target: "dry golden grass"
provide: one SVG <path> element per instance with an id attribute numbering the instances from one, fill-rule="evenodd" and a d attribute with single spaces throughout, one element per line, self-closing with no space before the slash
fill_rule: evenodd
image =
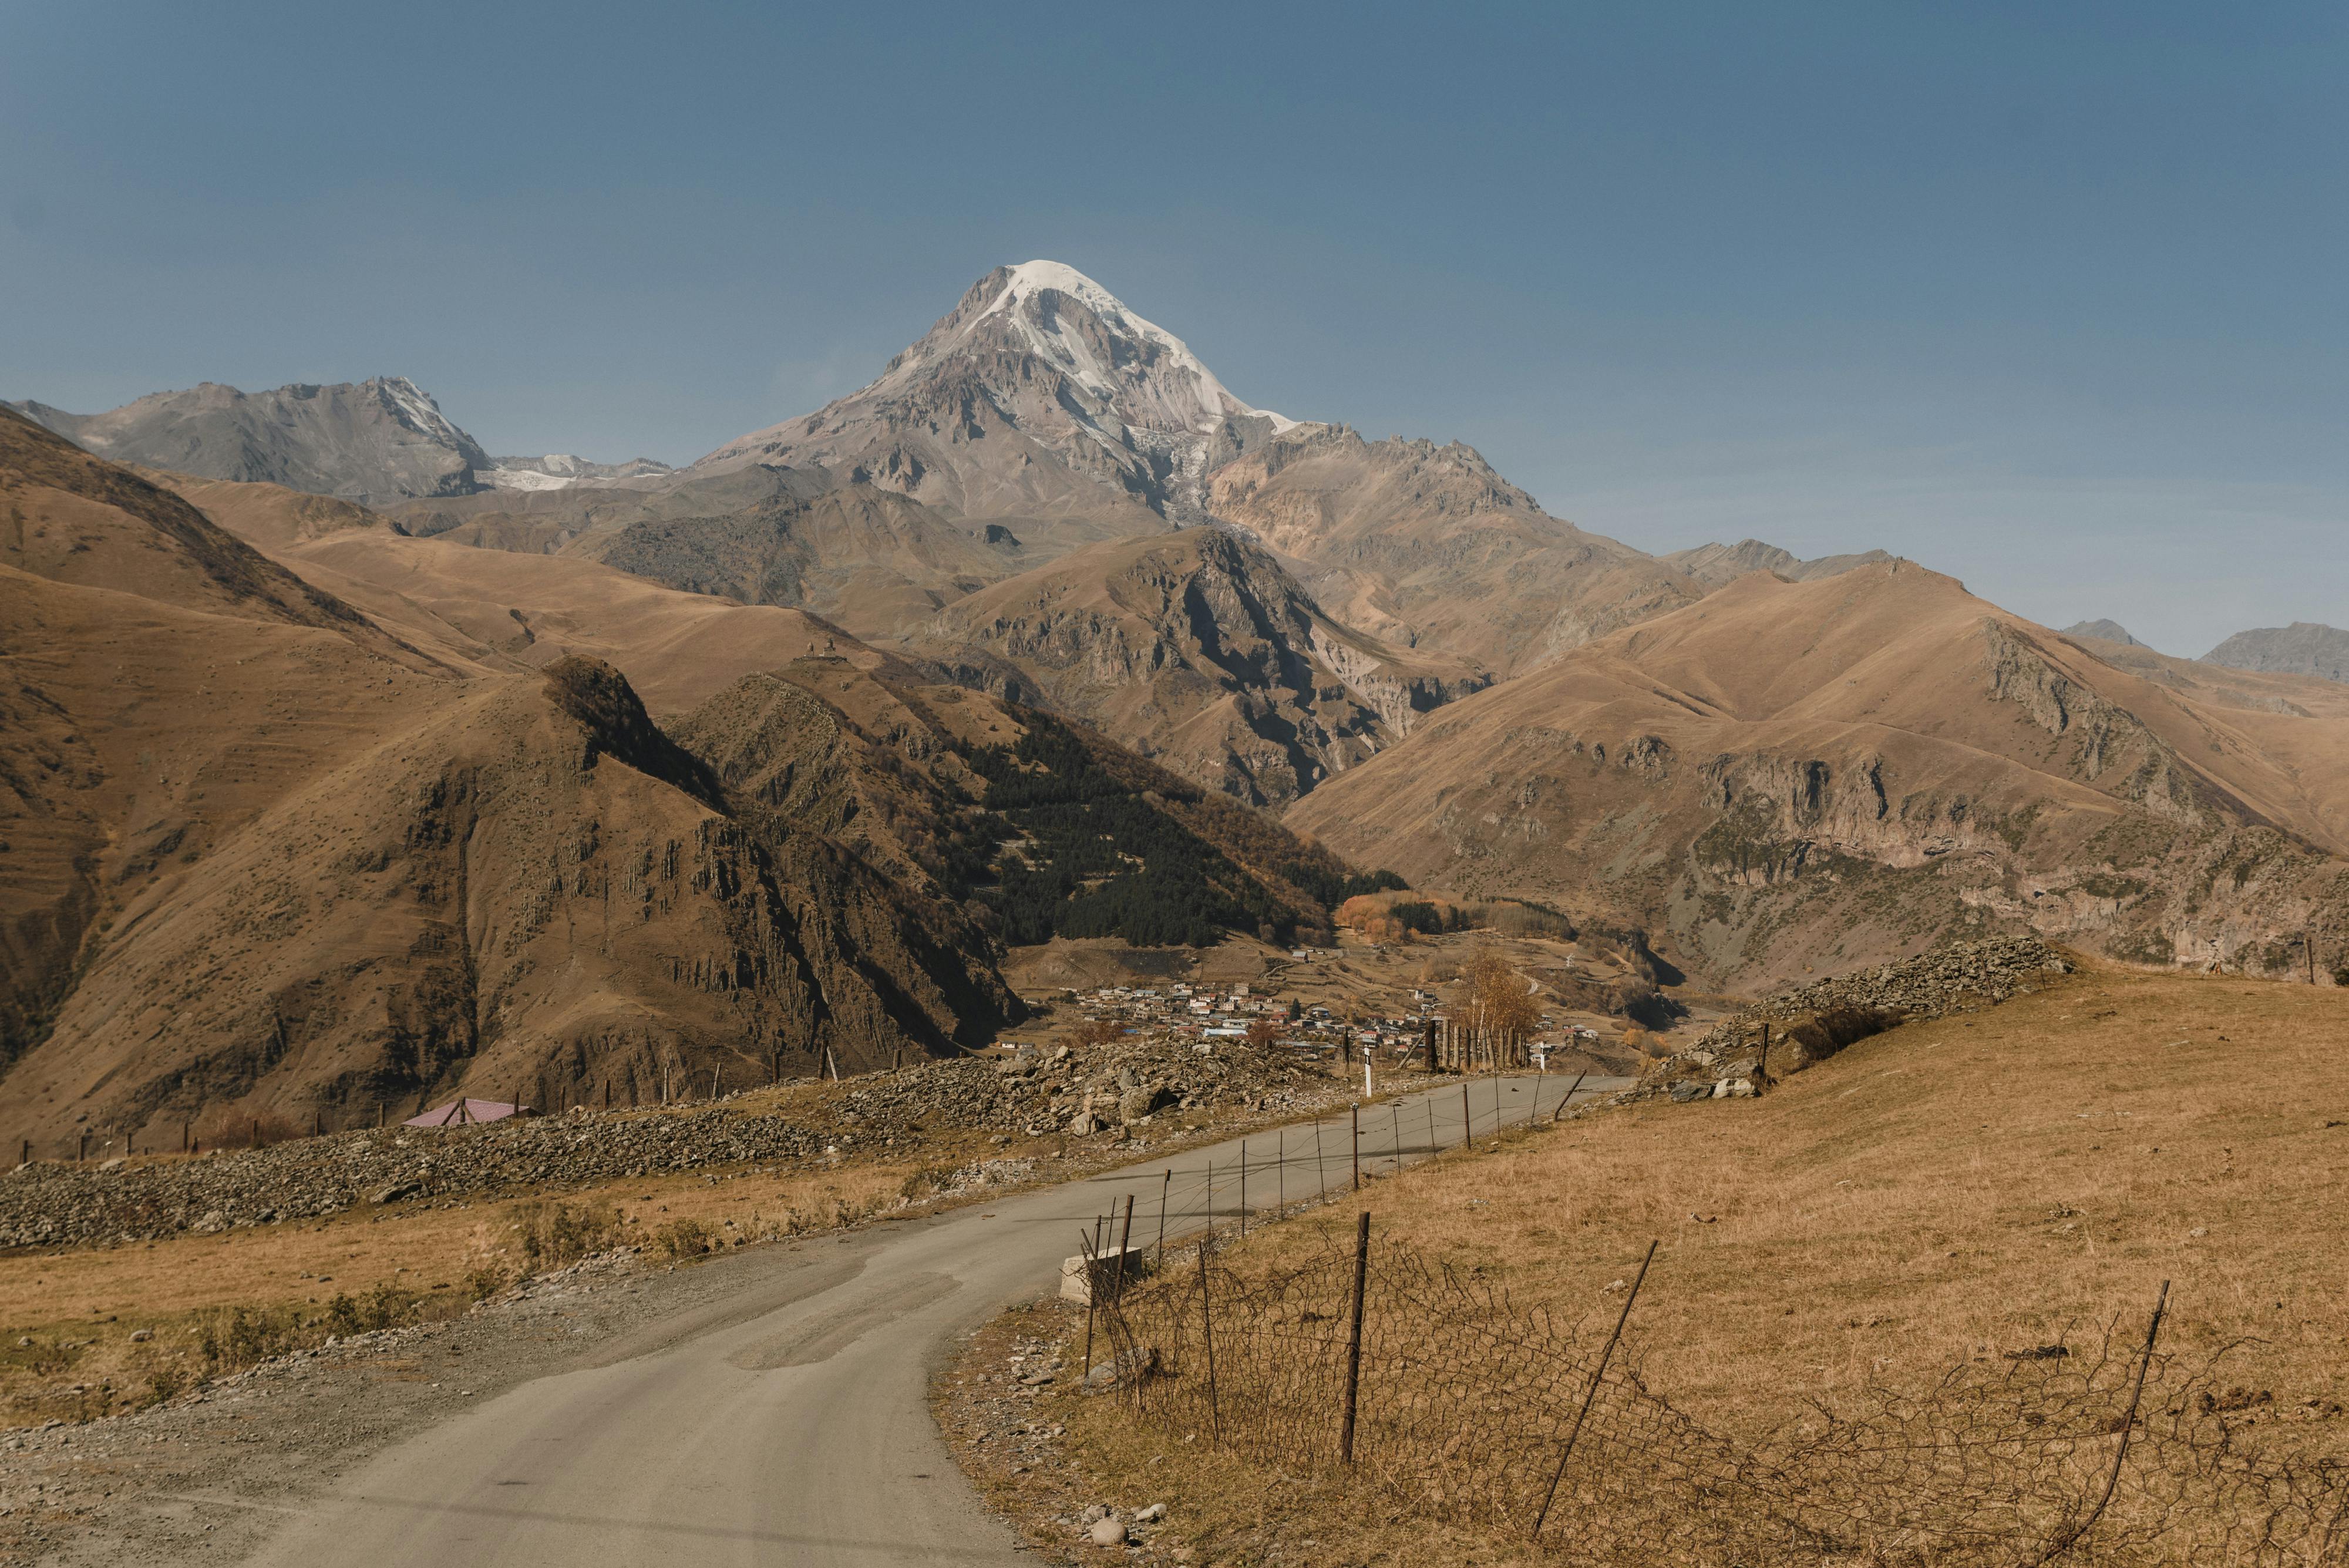
<path id="1" fill-rule="evenodd" d="M 138 1407 L 201 1377 L 353 1327 L 333 1317 L 335 1298 L 348 1297 L 365 1328 L 452 1315 L 523 1274 L 532 1262 L 520 1231 L 536 1210 L 557 1204 L 619 1220 L 614 1239 L 644 1245 L 660 1262 L 853 1222 L 897 1205 L 912 1179 L 943 1158 L 934 1146 L 915 1158 L 770 1172 L 742 1169 L 633 1179 L 585 1190 L 441 1209 L 348 1214 L 312 1225 L 268 1227 L 126 1247 L 17 1256 L 0 1267 L 0 1424 L 19 1425 L 54 1417 L 78 1420 Z M 228 1324 L 241 1312 L 248 1330 L 232 1344 Z M 558 1254 L 539 1259 L 541 1270 L 570 1260 Z M 135 1344 L 129 1335 L 144 1328 L 153 1339 Z"/>
<path id="2" fill-rule="evenodd" d="M 2140 1332 L 2161 1280 L 2174 1280 L 2165 1346 L 2196 1359 L 2231 1343 L 2222 1380 L 2274 1396 L 2268 1420 L 2325 1423 L 2328 1446 L 2349 1442 L 2349 998 L 2332 989 L 2101 970 L 1975 1017 L 1911 1024 L 1859 1044 L 1759 1100 L 1633 1106 L 1510 1137 L 1409 1172 L 1301 1222 L 1257 1233 L 1230 1257 L 1246 1272 L 1319 1251 L 1309 1228 L 1350 1231 L 1355 1208 L 1369 1207 L 1379 1232 L 1604 1331 L 1651 1238 L 1662 1241 L 1630 1337 L 1649 1385 L 1706 1426 L 1750 1439 L 1799 1416 L 1804 1397 L 1850 1398 L 1869 1380 L 1920 1387 L 1954 1364 L 2070 1337 L 2075 1345 L 2117 1317 L 2124 1339 Z M 1198 1542 L 1208 1552 L 1237 1550 L 1237 1520 L 1276 1521 L 1282 1540 L 1345 1538 L 1338 1561 L 1505 1561 L 1517 1547 L 1437 1534 L 1415 1520 L 1361 1533 L 1361 1499 L 1342 1503 L 1110 1418 L 1104 1401 L 1072 1426 L 1078 1461 L 1103 1485 L 1179 1489 L 1205 1502 Z"/>

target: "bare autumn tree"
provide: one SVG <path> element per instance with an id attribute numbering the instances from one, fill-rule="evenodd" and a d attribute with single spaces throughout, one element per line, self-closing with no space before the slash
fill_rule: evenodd
<path id="1" fill-rule="evenodd" d="M 1251 1047 L 1260 1052 L 1268 1051 L 1274 1044 L 1278 1033 L 1278 1025 L 1269 1018 L 1258 1017 L 1250 1021 L 1247 1026 L 1246 1040 Z"/>
<path id="2" fill-rule="evenodd" d="M 1541 1012 L 1530 981 L 1495 949 L 1480 948 L 1469 960 L 1462 974 L 1463 1022 L 1495 1039 L 1524 1034 L 1536 1024 Z"/>

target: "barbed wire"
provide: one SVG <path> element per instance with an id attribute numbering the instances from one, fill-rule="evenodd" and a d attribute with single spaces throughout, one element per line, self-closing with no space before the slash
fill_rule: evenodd
<path id="1" fill-rule="evenodd" d="M 1287 1473 L 1350 1478 L 1392 1511 L 1535 1541 L 1547 1554 L 1619 1566 L 1828 1564 L 2032 1568 L 2047 1563 L 2310 1565 L 2349 1563 L 2349 1461 L 2313 1430 L 2248 1425 L 2216 1383 L 2217 1356 L 2192 1364 L 2156 1348 L 2153 1332 L 2119 1326 L 2019 1359 L 1967 1360 L 1910 1387 L 1874 1382 L 1835 1407 L 1808 1402 L 1758 1440 L 1737 1440 L 1699 1424 L 1648 1385 L 1635 1345 L 1512 1300 L 1506 1291 L 1391 1240 L 1366 1243 L 1350 1457 L 1343 1449 L 1358 1255 L 1325 1232 L 1319 1251 L 1299 1264 L 1241 1272 L 1206 1242 L 1170 1252 L 1102 1305 L 1102 1323 L 1128 1419 L 1206 1438 Z"/>

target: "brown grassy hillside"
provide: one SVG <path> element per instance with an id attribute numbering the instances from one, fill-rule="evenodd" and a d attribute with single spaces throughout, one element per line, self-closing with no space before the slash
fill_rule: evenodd
<path id="1" fill-rule="evenodd" d="M 340 550 L 378 575 L 344 574 L 428 651 L 257 553 L 177 497 L 10 417 L 0 424 L 0 502 L 7 553 L 0 577 L 0 1137 L 57 1140 L 78 1128 L 154 1139 L 204 1110 L 345 1119 L 351 1106 L 540 1076 L 556 1085 L 724 1060 L 811 1073 L 828 1046 L 847 1068 L 982 1037 L 1016 1007 L 960 909 L 876 870 L 850 842 L 742 805 L 647 716 L 626 674 L 564 646 L 617 646 L 677 707 L 698 701 L 743 673 L 833 647 L 833 669 L 862 680 L 886 660 L 809 617 L 675 594 L 592 566 L 462 552 L 481 571 L 435 571 L 435 546 L 363 526 L 279 530 L 280 548 Z M 518 649 L 480 636 L 502 618 L 518 628 Z"/>
<path id="2" fill-rule="evenodd" d="M 1938 932 L 2016 922 L 2124 956 L 2281 972 L 2306 964 L 2300 933 L 2315 926 L 2321 974 L 2344 961 L 2349 931 L 2349 710 L 2318 682 L 2220 672 L 2204 680 L 2124 667 L 1971 596 L 1952 578 L 1897 563 L 1799 584 L 1756 573 L 1691 607 L 1620 632 L 1434 715 L 1404 742 L 1317 792 L 1292 816 L 1344 855 L 1463 892 L 1518 895 L 1641 922 L 1682 967 L 1735 986 L 1917 950 Z"/>

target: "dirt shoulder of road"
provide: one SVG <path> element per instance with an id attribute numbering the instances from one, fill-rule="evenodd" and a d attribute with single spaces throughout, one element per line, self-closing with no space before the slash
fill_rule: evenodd
<path id="1" fill-rule="evenodd" d="M 396 1442 L 525 1381 L 582 1364 L 639 1353 L 723 1312 L 750 1271 L 792 1266 L 811 1251 L 860 1245 L 864 1236 L 846 1232 L 761 1248 L 702 1267 L 652 1263 L 639 1255 L 609 1254 L 533 1281 L 497 1302 L 450 1320 L 368 1334 L 268 1361 L 169 1402 L 107 1419 L 16 1432 L 0 1438 L 0 1563 L 203 1564 L 241 1561 L 333 1476 Z"/>

